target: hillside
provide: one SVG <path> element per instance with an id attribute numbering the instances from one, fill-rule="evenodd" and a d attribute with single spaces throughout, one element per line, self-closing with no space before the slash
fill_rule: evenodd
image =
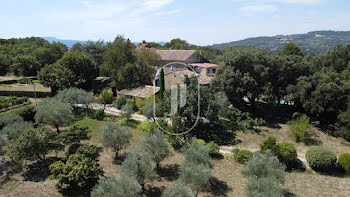
<path id="1" fill-rule="evenodd" d="M 41 38 L 46 40 L 51 43 L 54 42 L 60 42 L 64 44 L 69 48 L 71 48 L 74 44 L 79 43 L 83 44 L 84 43 L 87 41 L 71 40 L 67 40 L 59 39 L 55 37 L 41 37 Z"/>
<path id="2" fill-rule="evenodd" d="M 269 37 L 265 36 L 245 39 L 243 40 L 235 41 L 227 43 L 217 44 L 212 45 L 211 47 L 221 49 L 232 45 L 251 46 L 255 47 L 266 48 L 271 51 L 278 51 L 282 49 L 286 43 L 290 42 L 294 42 L 300 46 L 304 52 L 308 54 L 315 55 L 319 53 L 327 50 L 333 47 L 338 44 L 345 44 L 350 43 L 350 31 L 314 31 L 304 34 L 280 35 Z"/>

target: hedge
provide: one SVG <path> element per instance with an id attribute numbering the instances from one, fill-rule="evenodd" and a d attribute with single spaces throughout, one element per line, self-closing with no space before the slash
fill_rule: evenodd
<path id="1" fill-rule="evenodd" d="M 34 96 L 34 91 L 13 91 L 1 90 L 0 92 L 0 96 L 24 96 L 33 98 Z M 52 94 L 49 92 L 36 92 L 36 96 L 39 98 L 49 97 Z"/>

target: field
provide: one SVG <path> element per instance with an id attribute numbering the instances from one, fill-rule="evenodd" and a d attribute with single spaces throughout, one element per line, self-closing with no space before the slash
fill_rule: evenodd
<path id="1" fill-rule="evenodd" d="M 49 173 L 46 166 L 36 164 L 36 168 L 30 167 L 28 171 L 22 169 L 10 175 L 10 179 L 0 185 L 0 196 L 87 196 L 81 191 L 58 191 L 55 187 L 56 180 L 48 178 Z M 305 172 L 286 172 L 285 196 L 350 196 L 350 189 L 349 178 L 327 175 L 321 175 L 311 170 L 308 166 Z M 213 168 L 213 177 L 210 182 L 211 184 L 206 192 L 202 192 L 199 196 L 245 196 L 244 187 L 246 180 L 240 173 L 243 166 L 233 161 L 226 153 L 224 157 L 212 160 Z M 260 127 L 261 132 L 257 133 L 252 131 L 238 131 L 234 140 L 238 144 L 231 147 L 223 147 L 228 150 L 237 147 L 254 151 L 259 150 L 259 144 L 270 135 L 277 137 L 278 141 L 291 141 L 286 134 L 288 125 L 280 124 L 280 128 L 274 129 L 264 127 Z M 147 191 L 145 196 L 160 196 L 162 190 L 171 185 L 173 181 L 177 179 L 177 169 L 184 159 L 181 153 L 172 150 L 172 155 L 161 164 L 162 168 L 158 173 L 158 178 L 152 183 L 147 185 Z M 113 157 L 112 151 L 104 149 L 99 158 L 99 162 L 105 172 L 105 176 L 118 176 L 119 169 L 122 159 L 116 161 Z M 350 152 L 350 145 L 337 138 L 327 136 L 318 130 L 318 139 L 322 145 L 335 151 L 338 155 L 345 152 Z M 85 143 L 95 144 L 101 146 L 99 142 L 99 130 L 106 122 L 84 118 L 74 123 L 92 128 L 91 139 Z M 135 149 L 140 141 L 144 138 L 145 134 L 140 129 L 132 128 L 133 137 L 130 146 L 125 150 L 121 152 L 121 158 L 124 158 L 127 153 Z M 304 161 L 304 153 L 308 147 L 302 144 L 295 144 L 298 152 L 298 158 Z M 53 157 L 57 155 L 50 155 Z"/>
<path id="2" fill-rule="evenodd" d="M 31 84 L 1 84 L 0 87 L 0 91 L 34 91 L 33 85 Z M 49 88 L 45 87 L 41 84 L 39 83 L 35 83 L 35 90 L 38 92 L 49 92 L 52 90 Z"/>

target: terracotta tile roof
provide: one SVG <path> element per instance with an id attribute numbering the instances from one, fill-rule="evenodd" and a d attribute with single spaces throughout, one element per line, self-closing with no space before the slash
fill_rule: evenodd
<path id="1" fill-rule="evenodd" d="M 200 85 L 206 85 L 210 84 L 211 80 L 215 77 L 210 76 L 202 75 L 196 73 L 190 70 L 186 69 L 183 70 L 170 72 L 165 74 L 165 75 L 172 74 L 176 74 L 176 76 L 181 76 L 179 77 L 185 78 L 185 74 L 186 75 L 189 77 L 199 76 L 199 81 Z"/>
<path id="2" fill-rule="evenodd" d="M 185 61 L 190 57 L 198 51 L 195 50 L 157 50 L 156 53 L 160 55 L 161 60 L 180 61 Z"/>
<path id="3" fill-rule="evenodd" d="M 135 97 L 146 98 L 153 94 L 155 90 L 156 94 L 158 92 L 160 88 L 159 87 L 155 87 L 148 85 L 144 85 L 146 86 L 141 86 L 130 90 L 124 89 L 118 92 L 118 94 Z"/>
<path id="4" fill-rule="evenodd" d="M 141 51 L 142 49 L 146 49 L 152 51 L 152 52 L 156 52 L 157 50 L 157 48 L 153 47 L 149 46 L 151 45 L 146 44 L 142 44 L 138 46 L 137 46 L 135 50 L 137 51 Z"/>
<path id="5" fill-rule="evenodd" d="M 213 67 L 211 68 L 215 68 L 219 65 L 208 63 L 190 63 L 189 65 L 197 67 L 208 68 Z"/>

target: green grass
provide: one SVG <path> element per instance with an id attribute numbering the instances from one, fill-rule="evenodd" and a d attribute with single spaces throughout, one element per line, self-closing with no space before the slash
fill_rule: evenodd
<path id="1" fill-rule="evenodd" d="M 1 117 L 11 114 L 18 114 L 30 106 L 27 105 L 25 106 L 14 109 L 4 112 L 0 113 L 0 117 Z"/>
<path id="2" fill-rule="evenodd" d="M 99 134 L 102 127 L 108 123 L 105 121 L 101 121 L 89 118 L 90 117 L 86 117 L 80 120 L 75 122 L 74 124 L 78 125 L 85 126 L 89 127 L 92 131 L 91 134 L 91 138 L 92 142 L 97 142 L 99 139 Z"/>

